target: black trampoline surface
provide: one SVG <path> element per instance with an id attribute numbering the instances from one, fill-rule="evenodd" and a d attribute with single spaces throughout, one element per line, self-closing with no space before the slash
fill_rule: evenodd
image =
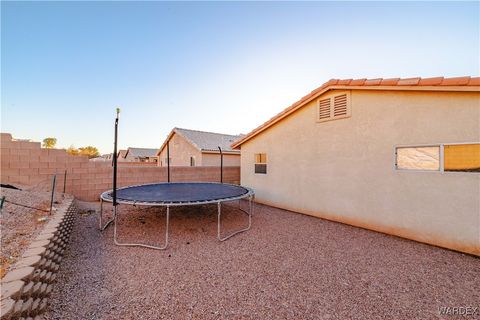
<path id="1" fill-rule="evenodd" d="M 142 185 L 126 187 L 117 189 L 117 201 L 152 203 L 168 203 L 172 204 L 211 201 L 219 201 L 232 198 L 237 198 L 247 196 L 250 192 L 250 190 L 241 186 L 229 184 L 215 183 L 194 182 L 180 183 L 175 182 L 173 183 L 163 183 Z M 102 200 L 112 201 L 112 190 L 101 194 Z"/>

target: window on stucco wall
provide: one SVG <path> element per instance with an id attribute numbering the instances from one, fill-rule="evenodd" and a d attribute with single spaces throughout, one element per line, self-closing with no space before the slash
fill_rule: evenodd
<path id="1" fill-rule="evenodd" d="M 266 153 L 259 153 L 255 154 L 255 173 L 260 174 L 266 174 L 267 172 L 267 157 Z"/>
<path id="2" fill-rule="evenodd" d="M 195 166 L 195 159 L 192 155 L 190 158 L 190 166 L 193 167 Z"/>
<path id="3" fill-rule="evenodd" d="M 442 172 L 480 172 L 480 143 L 459 143 L 455 144 L 441 144 L 430 146 L 413 146 L 397 147 L 395 151 L 396 169 L 405 170 L 439 171 Z"/>
<path id="4" fill-rule="evenodd" d="M 480 143 L 478 144 L 460 144 L 444 145 L 444 171 L 465 172 L 480 172 Z"/>
<path id="5" fill-rule="evenodd" d="M 397 148 L 396 153 L 396 165 L 397 169 L 416 170 L 431 170 L 436 171 L 440 170 L 440 146 L 427 146 L 425 147 L 403 147 Z"/>

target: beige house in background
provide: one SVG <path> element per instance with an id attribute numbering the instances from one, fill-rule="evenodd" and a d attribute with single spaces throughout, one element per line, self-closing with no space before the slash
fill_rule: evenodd
<path id="1" fill-rule="evenodd" d="M 165 140 L 157 154 L 159 157 L 159 166 L 167 166 L 167 142 L 169 146 L 170 166 L 220 166 L 220 152 L 218 147 L 222 148 L 224 166 L 240 166 L 240 151 L 231 149 L 231 145 L 234 141 L 240 139 L 241 135 L 231 135 L 178 128 L 174 128 Z"/>
<path id="2" fill-rule="evenodd" d="M 124 154 L 123 158 L 120 158 L 120 156 L 123 150 L 120 150 L 120 154 L 119 157 L 119 161 L 130 162 L 158 162 L 158 156 L 157 158 L 158 149 L 148 148 L 135 148 L 129 147 L 124 153 Z"/>
<path id="3" fill-rule="evenodd" d="M 257 201 L 277 207 L 403 237 L 480 256 L 480 78 L 440 78 L 333 80 L 329 81 L 253 131 L 232 144 L 232 148 L 241 149 L 241 184 L 255 189 Z"/>
<path id="4" fill-rule="evenodd" d="M 117 157 L 117 161 L 125 161 L 125 156 L 127 152 L 127 150 L 119 150 L 118 153 Z"/>

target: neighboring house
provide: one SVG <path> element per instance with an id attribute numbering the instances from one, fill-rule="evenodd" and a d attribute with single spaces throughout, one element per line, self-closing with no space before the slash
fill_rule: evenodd
<path id="1" fill-rule="evenodd" d="M 126 161 L 125 156 L 127 152 L 127 150 L 120 150 L 118 151 L 117 160 L 118 162 L 122 162 Z"/>
<path id="2" fill-rule="evenodd" d="M 107 161 L 112 161 L 113 157 L 113 153 L 108 153 L 110 154 L 105 154 L 101 156 L 103 158 Z"/>
<path id="3" fill-rule="evenodd" d="M 170 166 L 220 166 L 220 152 L 218 147 L 222 148 L 224 166 L 240 166 L 240 152 L 231 148 L 232 143 L 240 138 L 240 135 L 232 135 L 208 132 L 178 128 L 174 128 L 170 133 L 162 145 L 158 153 L 160 166 L 167 166 L 167 143 L 169 144 Z"/>
<path id="4" fill-rule="evenodd" d="M 122 161 L 127 162 L 158 162 L 158 158 L 157 155 L 158 149 L 144 148 L 131 148 L 129 147 L 126 151 Z M 122 152 L 123 150 L 119 151 Z"/>
<path id="5" fill-rule="evenodd" d="M 335 80 L 329 81 L 233 144 L 232 147 L 241 149 L 241 184 L 255 189 L 257 201 L 274 206 L 465 252 L 480 256 L 480 77 L 438 78 Z"/>

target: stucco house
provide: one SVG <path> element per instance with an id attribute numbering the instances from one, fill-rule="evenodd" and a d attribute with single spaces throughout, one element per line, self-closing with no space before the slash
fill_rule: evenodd
<path id="1" fill-rule="evenodd" d="M 124 154 L 123 159 L 118 161 L 131 162 L 158 162 L 158 158 L 157 155 L 158 149 L 146 148 L 133 148 L 129 147 Z"/>
<path id="2" fill-rule="evenodd" d="M 170 166 L 220 166 L 220 151 L 217 147 L 221 148 L 223 155 L 223 166 L 240 166 L 240 151 L 231 149 L 231 145 L 234 141 L 239 139 L 242 135 L 233 135 L 178 128 L 173 128 L 163 143 L 157 154 L 159 157 L 159 166 L 167 166 L 167 143 L 168 145 L 170 160 Z"/>
<path id="3" fill-rule="evenodd" d="M 122 162 L 122 161 L 126 161 L 125 158 L 125 156 L 127 152 L 127 150 L 122 150 L 124 149 L 120 150 L 119 150 L 117 154 L 117 161 Z"/>
<path id="4" fill-rule="evenodd" d="M 480 255 L 480 78 L 463 77 L 453 78 L 432 78 L 335 80 L 329 81 L 234 143 L 232 147 L 241 150 L 241 184 L 253 188 L 258 202 L 302 213 L 473 254 Z"/>

